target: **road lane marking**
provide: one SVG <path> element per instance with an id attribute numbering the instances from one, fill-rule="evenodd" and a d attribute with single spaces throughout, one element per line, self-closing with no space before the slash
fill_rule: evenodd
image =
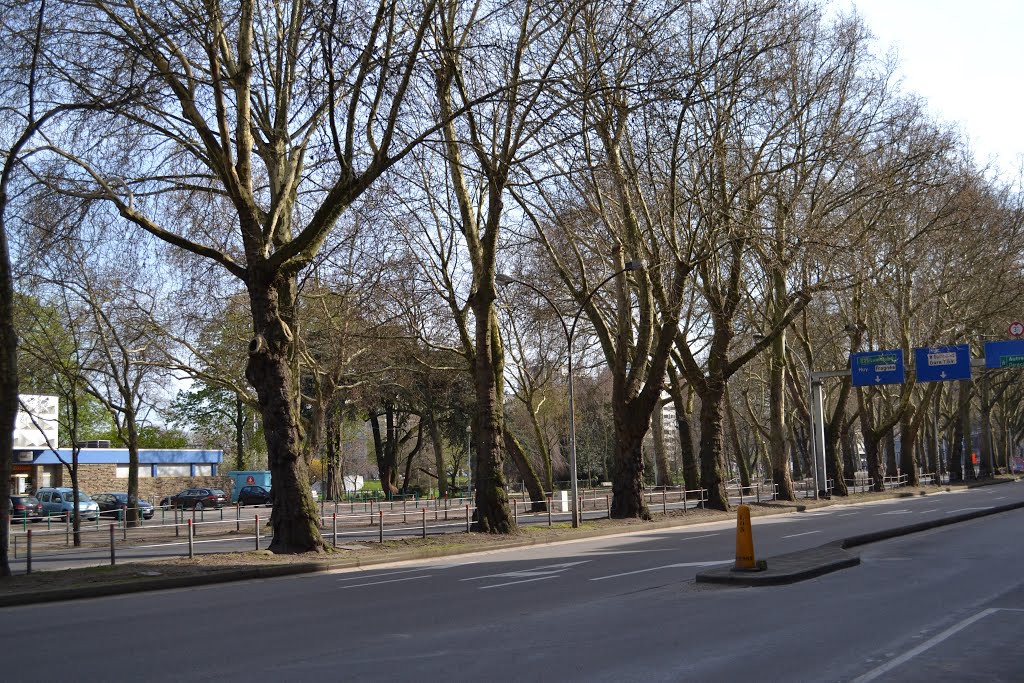
<path id="1" fill-rule="evenodd" d="M 814 530 L 816 531 L 811 531 L 795 534 L 784 536 L 781 538 L 792 538 L 812 534 L 821 533 L 821 530 Z"/>
<path id="2" fill-rule="evenodd" d="M 380 581 L 357 584 L 351 584 L 339 587 L 342 589 L 370 586 L 417 580 L 430 577 L 430 574 L 425 575 Z"/>
<path id="3" fill-rule="evenodd" d="M 715 534 L 708 534 L 696 536 L 691 536 L 685 537 L 681 539 L 683 541 L 700 539 L 718 536 L 722 534 L 713 533 Z"/>
<path id="4" fill-rule="evenodd" d="M 735 560 L 724 560 L 722 561 L 708 561 L 698 562 L 680 563 L 648 568 L 588 579 L 591 581 L 597 581 L 648 572 L 671 568 L 676 568 L 700 566 L 711 566 L 727 564 Z"/>
<path id="5" fill-rule="evenodd" d="M 934 509 L 930 509 L 922 511 L 919 511 L 920 514 L 924 514 L 932 512 L 935 512 L 939 510 L 940 509 L 936 508 Z"/>
<path id="6" fill-rule="evenodd" d="M 459 581 L 470 581 L 491 578 L 498 578 L 509 577 L 514 578 L 553 575 L 558 574 L 571 567 L 589 562 L 591 560 L 584 560 L 582 561 L 570 562 L 548 565 L 527 569 L 480 576 L 463 578 Z"/>
<path id="7" fill-rule="evenodd" d="M 964 620 L 896 658 L 854 679 L 852 683 L 868 683 L 942 642 L 979 620 L 1000 610 L 996 608 L 988 608 Z"/>
<path id="8" fill-rule="evenodd" d="M 835 516 L 839 517 L 852 516 L 858 514 L 857 512 L 847 512 L 849 513 L 838 514 Z"/>
<path id="9" fill-rule="evenodd" d="M 953 514 L 959 512 L 986 510 L 992 509 L 995 506 L 986 506 L 984 507 L 971 507 L 963 508 L 955 510 L 948 511 L 944 514 Z"/>
<path id="10" fill-rule="evenodd" d="M 900 509 L 902 510 L 897 510 L 889 511 L 881 513 L 876 513 L 876 516 L 891 515 L 908 514 L 912 511 L 904 509 Z"/>
<path id="11" fill-rule="evenodd" d="M 378 578 L 380 577 L 426 571 L 428 569 L 420 567 L 422 568 L 410 569 L 376 574 L 371 577 L 367 577 L 365 574 L 366 569 L 363 574 L 345 578 L 341 578 L 335 580 L 342 582 L 358 580 L 362 580 L 368 578 Z"/>
<path id="12" fill-rule="evenodd" d="M 504 583 L 485 586 L 480 586 L 479 589 L 483 590 L 520 584 L 550 579 L 557 578 L 557 575 L 547 575 L 538 577 Z"/>

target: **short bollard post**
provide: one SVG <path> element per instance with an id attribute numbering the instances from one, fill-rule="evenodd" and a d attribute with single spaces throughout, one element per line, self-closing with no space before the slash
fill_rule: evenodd
<path id="1" fill-rule="evenodd" d="M 257 552 L 260 549 L 259 544 L 259 516 L 260 515 L 256 514 L 254 523 L 255 533 L 255 544 Z"/>
<path id="2" fill-rule="evenodd" d="M 705 489 L 701 488 L 699 491 L 700 501 L 700 506 L 703 511 L 704 507 Z"/>
<path id="3" fill-rule="evenodd" d="M 663 488 L 662 495 L 663 510 L 663 514 L 667 514 L 667 488 Z"/>
<path id="4" fill-rule="evenodd" d="M 30 528 L 26 533 L 26 574 L 30 574 L 32 570 L 32 531 Z"/>
<path id="5" fill-rule="evenodd" d="M 606 513 L 608 518 L 611 519 L 610 497 L 607 493 L 605 496 L 606 504 Z"/>
<path id="6" fill-rule="evenodd" d="M 65 515 L 66 539 L 66 545 L 70 545 L 71 516 L 71 514 L 69 513 Z"/>
<path id="7" fill-rule="evenodd" d="M 220 521 L 223 521 L 224 517 L 223 518 L 224 512 L 224 508 L 222 507 L 218 509 L 220 509 Z"/>
<path id="8" fill-rule="evenodd" d="M 550 528 L 552 525 L 552 513 L 553 499 L 550 494 L 547 498 L 547 502 L 548 524 Z"/>
<path id="9" fill-rule="evenodd" d="M 584 504 L 584 500 L 583 496 L 578 496 L 578 505 L 577 509 L 578 517 L 578 522 L 582 522 L 583 518 Z"/>
<path id="10" fill-rule="evenodd" d="M 518 523 L 518 501 L 513 499 L 512 504 L 513 502 L 513 506 L 514 520 L 517 525 Z"/>
<path id="11" fill-rule="evenodd" d="M 127 521 L 125 521 L 125 522 L 122 526 L 122 532 L 123 540 L 127 542 Z M 141 520 L 141 514 L 137 514 L 137 519 Z"/>
<path id="12" fill-rule="evenodd" d="M 756 497 L 757 503 L 760 503 L 760 483 L 759 481 L 756 485 Z"/>
<path id="13" fill-rule="evenodd" d="M 240 532 L 240 508 L 241 504 L 236 502 L 236 532 Z"/>
<path id="14" fill-rule="evenodd" d="M 465 511 L 466 519 L 465 517 L 466 525 L 466 533 L 470 533 L 471 529 L 470 506 L 468 503 L 465 507 Z"/>
<path id="15" fill-rule="evenodd" d="M 110 562 L 111 566 L 115 566 L 116 563 L 115 558 L 115 524 L 111 523 L 109 526 L 110 548 Z"/>
<path id="16" fill-rule="evenodd" d="M 189 557 L 190 559 L 194 557 L 194 533 L 193 520 L 189 518 L 188 523 L 188 545 Z"/>
<path id="17" fill-rule="evenodd" d="M 383 544 L 384 536 L 384 511 L 379 509 L 379 542 Z"/>
<path id="18" fill-rule="evenodd" d="M 179 528 L 178 509 L 176 505 L 173 511 L 174 515 L 175 536 L 178 537 L 180 536 Z"/>
<path id="19" fill-rule="evenodd" d="M 426 539 L 426 516 L 427 508 L 423 507 L 421 510 L 422 535 L 422 538 Z"/>
<path id="20" fill-rule="evenodd" d="M 371 509 L 369 514 L 370 518 L 370 525 L 372 526 L 375 522 L 374 516 L 372 508 L 372 503 L 371 505 Z"/>
<path id="21" fill-rule="evenodd" d="M 333 547 L 337 548 L 338 543 L 337 536 L 337 513 L 336 510 L 333 514 Z"/>

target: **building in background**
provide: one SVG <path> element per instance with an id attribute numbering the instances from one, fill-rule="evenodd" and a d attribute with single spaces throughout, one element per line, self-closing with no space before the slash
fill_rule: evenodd
<path id="1" fill-rule="evenodd" d="M 71 486 L 68 468 L 72 462 L 72 448 L 60 448 L 58 441 L 58 397 L 23 395 L 19 397 L 21 405 L 15 425 L 11 490 L 13 495 L 29 492 L 45 487 Z M 139 496 L 148 500 L 176 493 L 185 488 L 206 487 L 222 489 L 230 493 L 232 478 L 219 474 L 224 453 L 220 450 L 172 449 L 139 449 Z M 110 441 L 91 441 L 79 443 L 78 462 L 79 488 L 88 493 L 111 491 L 127 492 L 129 471 L 129 452 L 127 448 L 110 448 Z"/>

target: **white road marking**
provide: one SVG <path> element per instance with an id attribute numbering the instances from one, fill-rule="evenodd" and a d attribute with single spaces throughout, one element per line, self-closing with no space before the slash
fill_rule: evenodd
<path id="1" fill-rule="evenodd" d="M 345 589 L 360 587 L 379 585 L 423 579 L 432 576 L 428 574 L 425 575 L 380 581 L 357 584 L 351 584 L 339 587 Z"/>
<path id="2" fill-rule="evenodd" d="M 992 509 L 995 506 L 985 506 L 983 507 L 970 507 L 947 511 L 946 514 L 953 514 L 959 512 L 971 511 Z"/>
<path id="3" fill-rule="evenodd" d="M 538 576 L 558 574 L 571 567 L 589 562 L 589 560 L 582 560 L 584 561 L 571 562 L 540 566 L 532 569 L 524 570 L 519 570 L 508 572 L 464 578 L 459 581 L 470 581 L 491 578 L 511 577 L 513 578 Z"/>
<path id="4" fill-rule="evenodd" d="M 858 514 L 857 512 L 847 512 L 849 513 L 845 513 L 836 515 L 837 517 L 841 517 L 850 516 Z"/>
<path id="5" fill-rule="evenodd" d="M 479 587 L 480 590 L 483 590 L 514 585 L 531 582 L 549 579 L 556 578 L 556 575 L 547 575 L 549 576 L 544 576 L 516 581 Z"/>
<path id="6" fill-rule="evenodd" d="M 853 683 L 867 683 L 888 672 L 949 638 L 970 625 L 983 618 L 999 611 L 1011 611 L 1018 612 L 1024 610 L 1016 609 L 988 608 L 960 622 L 918 646 L 853 680 Z"/>
<path id="7" fill-rule="evenodd" d="M 708 534 L 696 536 L 691 536 L 682 538 L 681 540 L 685 541 L 713 537 L 720 535 L 721 534 Z"/>
<path id="8" fill-rule="evenodd" d="M 904 509 L 899 510 L 895 510 L 881 513 L 876 513 L 876 516 L 891 515 L 908 514 L 912 511 Z"/>
<path id="9" fill-rule="evenodd" d="M 922 511 L 919 511 L 920 514 L 924 514 L 938 511 L 939 509 L 935 508 L 937 509 L 930 509 Z"/>
<path id="10" fill-rule="evenodd" d="M 795 534 L 784 536 L 781 538 L 790 538 L 819 533 L 821 533 L 821 530 L 817 530 L 815 531 L 811 531 Z"/>
<path id="11" fill-rule="evenodd" d="M 680 563 L 648 568 L 610 575 L 592 578 L 588 580 L 593 581 L 597 581 L 625 576 L 654 571 L 671 568 L 677 568 L 699 566 L 711 566 L 731 563 L 734 560 L 724 560 L 722 561 L 708 561 L 698 562 Z"/>
<path id="12" fill-rule="evenodd" d="M 375 574 L 372 578 L 402 574 L 426 571 L 428 569 L 420 567 L 413 569 Z M 364 575 L 357 575 L 346 578 L 335 579 L 340 582 L 358 580 L 369 578 L 371 578 Z"/>

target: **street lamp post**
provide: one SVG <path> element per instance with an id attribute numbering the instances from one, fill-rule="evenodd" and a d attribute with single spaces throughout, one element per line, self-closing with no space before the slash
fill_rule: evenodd
<path id="1" fill-rule="evenodd" d="M 495 274 L 495 282 L 500 286 L 512 283 L 521 285 L 535 292 L 554 310 L 560 323 L 567 342 L 567 370 L 569 422 L 569 448 L 572 528 L 578 528 L 580 523 L 580 511 L 578 505 L 578 485 L 574 409 L 573 355 L 573 344 L 576 327 L 587 303 L 605 284 L 624 272 L 641 270 L 643 266 L 642 261 L 627 261 L 624 267 L 611 274 L 594 287 L 584 298 L 573 317 L 571 326 L 567 326 L 560 309 L 542 290 L 529 283 L 504 274 Z"/>

